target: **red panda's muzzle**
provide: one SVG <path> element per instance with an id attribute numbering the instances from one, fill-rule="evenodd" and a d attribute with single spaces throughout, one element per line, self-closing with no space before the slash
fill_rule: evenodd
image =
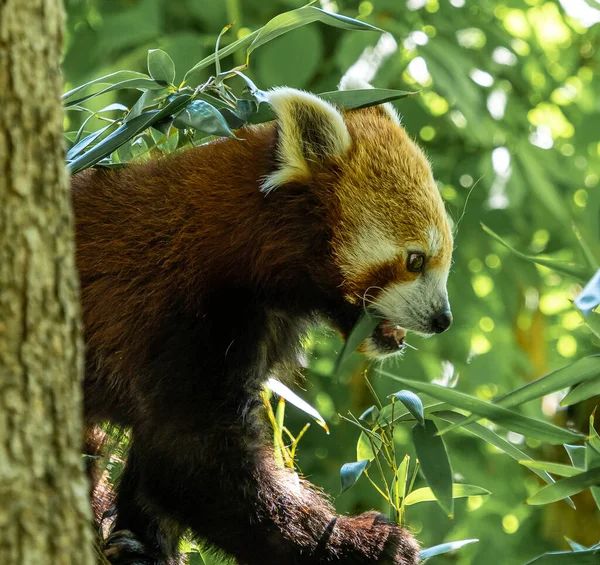
<path id="1" fill-rule="evenodd" d="M 371 342 L 370 344 L 365 343 L 358 349 L 368 354 L 373 354 L 377 356 L 383 356 L 400 352 L 404 347 L 404 340 L 407 333 L 406 330 L 388 320 L 383 320 L 374 330 L 367 340 Z"/>

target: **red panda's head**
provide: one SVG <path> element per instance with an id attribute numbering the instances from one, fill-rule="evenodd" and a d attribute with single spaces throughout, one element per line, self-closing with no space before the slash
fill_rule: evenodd
<path id="1" fill-rule="evenodd" d="M 356 315 L 334 320 L 345 334 L 365 306 L 371 306 L 383 320 L 362 346 L 362 351 L 374 357 L 383 357 L 402 350 L 406 331 L 428 334 L 441 333 L 449 327 L 452 320 L 446 287 L 453 245 L 451 228 L 428 161 L 421 150 L 408 136 L 393 108 L 388 105 L 359 110 L 342 112 L 332 105 L 311 94 L 287 88 L 270 91 L 270 101 L 278 117 L 277 167 L 264 181 L 262 189 L 266 193 L 292 182 L 306 184 L 316 194 L 326 211 L 326 218 L 331 235 L 330 258 L 344 302 Z"/>

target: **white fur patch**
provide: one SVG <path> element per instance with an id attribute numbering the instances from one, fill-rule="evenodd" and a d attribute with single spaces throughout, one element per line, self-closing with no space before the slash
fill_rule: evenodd
<path id="1" fill-rule="evenodd" d="M 443 238 L 441 233 L 439 229 L 434 226 L 430 226 L 427 230 L 427 238 L 429 249 L 429 256 L 437 256 L 442 249 L 443 245 Z"/>
<path id="2" fill-rule="evenodd" d="M 268 96 L 279 123 L 279 136 L 277 154 L 280 164 L 279 168 L 265 178 L 260 190 L 266 193 L 290 181 L 310 177 L 310 162 L 313 158 L 340 157 L 348 150 L 351 144 L 351 138 L 341 113 L 331 104 L 310 93 L 290 88 L 283 87 L 274 89 L 268 92 Z M 314 148 L 309 142 L 313 139 L 319 139 L 318 154 L 307 156 L 307 151 L 314 154 Z"/>
<path id="3" fill-rule="evenodd" d="M 342 78 L 339 84 L 338 89 L 342 91 L 356 90 L 373 89 L 373 86 L 363 79 L 351 74 L 345 74 Z M 396 124 L 401 125 L 401 119 L 395 108 L 389 102 L 380 105 L 382 108 Z"/>
<path id="4" fill-rule="evenodd" d="M 431 269 L 413 281 L 392 284 L 384 289 L 375 302 L 375 309 L 385 318 L 405 329 L 415 332 L 426 334 L 430 334 L 431 320 L 439 311 L 449 310 L 448 297 L 446 287 L 448 272 L 440 269 Z"/>
<path id="5" fill-rule="evenodd" d="M 382 264 L 399 259 L 402 253 L 402 249 L 377 230 L 369 228 L 357 232 L 353 238 L 340 250 L 340 255 L 343 271 L 346 276 L 351 278 Z"/>

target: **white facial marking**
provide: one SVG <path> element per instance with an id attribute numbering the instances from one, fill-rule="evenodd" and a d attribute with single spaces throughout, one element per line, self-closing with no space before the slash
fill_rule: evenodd
<path id="1" fill-rule="evenodd" d="M 396 283 L 386 287 L 375 302 L 376 309 L 387 319 L 405 329 L 420 333 L 431 334 L 431 318 L 439 312 L 449 309 L 448 297 L 446 287 L 448 272 L 438 269 L 431 269 L 413 281 Z"/>
<path id="2" fill-rule="evenodd" d="M 341 249 L 340 254 L 344 274 L 348 277 L 363 273 L 375 267 L 398 259 L 401 255 L 401 248 L 394 243 L 390 241 L 387 237 L 377 230 L 370 228 L 357 232 L 350 242 Z"/>
<path id="3" fill-rule="evenodd" d="M 432 257 L 436 256 L 441 251 L 443 244 L 443 240 L 442 235 L 440 231 L 437 227 L 433 226 L 429 226 L 427 230 L 427 239 L 429 247 L 429 255 Z"/>

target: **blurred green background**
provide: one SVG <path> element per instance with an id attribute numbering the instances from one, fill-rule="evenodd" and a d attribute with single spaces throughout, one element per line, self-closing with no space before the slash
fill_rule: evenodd
<path id="1" fill-rule="evenodd" d="M 483 222 L 520 250 L 584 263 L 578 237 L 582 237 L 600 262 L 600 4 L 595 0 L 546 1 L 542 0 L 375 0 L 371 1 L 323 0 L 318 5 L 368 22 L 389 32 L 385 37 L 373 32 L 347 32 L 316 24 L 290 32 L 252 53 L 248 74 L 261 89 L 282 84 L 318 92 L 333 90 L 348 69 L 379 87 L 422 92 L 395 104 L 409 133 L 426 148 L 451 218 L 458 224 L 449 290 L 455 321 L 450 331 L 429 341 L 412 336 L 405 358 L 385 367 L 410 379 L 445 382 L 459 375 L 459 389 L 487 400 L 587 354 L 598 352 L 599 343 L 570 304 L 580 288 L 570 279 L 516 257 L 481 230 Z M 493 495 L 457 501 L 455 520 L 449 520 L 434 502 L 408 508 L 408 522 L 425 547 L 452 539 L 479 538 L 481 542 L 450 556 L 436 558 L 435 563 L 521 565 L 538 554 L 566 546 L 564 535 L 588 546 L 598 541 L 600 516 L 588 492 L 575 498 L 577 513 L 563 502 L 544 507 L 530 507 L 523 501 L 540 486 L 536 476 L 485 443 L 459 432 L 445 436 L 455 475 L 467 482 L 488 488 Z M 67 0 L 68 28 L 64 66 L 66 89 L 119 69 L 145 70 L 147 49 L 162 48 L 175 60 L 179 80 L 196 62 L 213 52 L 217 35 L 226 23 L 236 22 L 222 40 L 222 46 L 254 30 L 279 13 L 303 5 L 300 0 Z M 298 463 L 303 473 L 333 496 L 340 512 L 358 512 L 374 507 L 387 511 L 374 489 L 363 478 L 353 489 L 339 496 L 339 469 L 344 462 L 356 460 L 357 429 L 339 417 L 350 411 L 357 416 L 374 402 L 363 378 L 366 369 L 380 396 L 395 392 L 399 386 L 380 377 L 364 359 L 355 354 L 336 376 L 333 370 L 341 339 L 324 329 L 310 337 L 306 389 L 299 392 L 329 421 L 330 435 L 314 424 L 300 442 Z M 553 395 L 523 410 L 532 417 L 546 416 L 563 425 L 569 421 L 583 430 L 593 405 L 578 405 L 567 412 L 557 406 L 561 396 Z M 562 448 L 550 449 L 510 433 L 509 439 L 539 459 L 565 461 Z M 298 433 L 307 416 L 290 406 L 287 410 L 287 427 Z M 411 452 L 410 427 L 397 429 L 398 450 Z M 225 69 L 244 61 L 241 57 L 224 62 Z M 114 100 L 107 96 L 97 103 L 103 106 Z"/>

